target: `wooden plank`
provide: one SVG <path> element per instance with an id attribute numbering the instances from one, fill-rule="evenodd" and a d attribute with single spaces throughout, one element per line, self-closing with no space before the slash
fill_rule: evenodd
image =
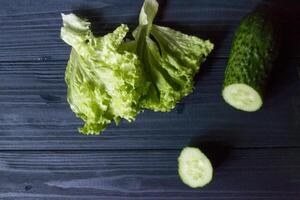
<path id="1" fill-rule="evenodd" d="M 65 0 L 62 2 L 59 0 L 53 0 L 46 4 L 41 0 L 25 0 L 21 2 L 17 0 L 13 0 L 5 2 L 1 2 L 2 6 L 0 10 L 0 16 L 7 20 L 13 20 L 20 23 L 24 20 L 29 23 L 30 19 L 32 23 L 40 20 L 36 16 L 42 16 L 41 21 L 44 16 L 48 16 L 49 22 L 56 20 L 56 24 L 61 21 L 59 17 L 52 20 L 50 18 L 52 14 L 57 14 L 61 12 L 70 12 L 75 11 L 88 17 L 93 19 L 100 18 L 103 22 L 110 23 L 121 23 L 124 21 L 135 23 L 144 0 L 126 0 L 122 1 L 114 0 L 99 0 L 95 1 L 75 0 Z M 280 8 L 282 12 L 295 11 L 299 8 L 299 2 L 291 0 L 283 2 L 271 2 L 267 0 L 254 0 L 250 2 L 246 0 L 233 0 L 229 1 L 223 0 L 218 1 L 202 0 L 190 0 L 188 3 L 183 0 L 170 1 L 158 0 L 160 5 L 160 10 L 158 16 L 158 20 L 163 21 L 176 21 L 189 22 L 208 21 L 212 22 L 217 21 L 237 21 L 245 14 L 251 11 L 256 7 L 261 5 L 270 6 L 274 8 Z M 299 18 L 299 13 L 290 13 L 291 16 Z M 284 7 L 278 7 L 284 5 Z M 35 16 L 35 18 L 30 17 Z"/>
<path id="2" fill-rule="evenodd" d="M 62 4 L 60 0 L 52 1 L 45 6 L 43 1 L 24 0 L 20 4 L 15 1 L 9 1 L 3 4 L 0 9 L 0 61 L 37 61 L 60 60 L 67 60 L 69 53 L 69 47 L 60 40 L 59 34 L 61 23 L 60 12 L 67 12 L 76 11 L 91 19 L 94 23 L 95 33 L 102 35 L 111 31 L 121 23 L 129 23 L 132 28 L 137 21 L 138 15 L 142 2 L 141 0 L 109 1 L 86 1 L 82 0 L 70 1 L 65 1 Z M 270 2 L 257 0 L 253 1 L 237 1 L 239 0 L 213 2 L 208 0 L 193 0 L 188 3 L 181 1 L 167 1 L 167 3 L 162 3 L 163 12 L 158 16 L 157 23 L 172 27 L 186 33 L 193 34 L 206 39 L 210 39 L 217 45 L 213 55 L 215 57 L 227 57 L 230 49 L 233 33 L 241 18 L 249 12 L 256 6 L 261 3 L 270 4 Z M 288 57 L 300 57 L 300 42 L 298 39 L 300 32 L 299 26 L 300 20 L 300 8 L 299 4 L 289 3 L 287 2 L 281 12 L 289 12 L 288 16 L 280 18 L 284 25 L 284 51 L 281 51 Z"/>
<path id="3" fill-rule="evenodd" d="M 280 60 L 276 65 L 271 82 L 263 109 L 256 113 L 246 113 L 237 111 L 225 104 L 220 94 L 226 62 L 224 59 L 208 59 L 198 77 L 195 91 L 181 102 L 176 109 L 169 113 L 156 113 L 147 111 L 139 115 L 134 123 L 122 122 L 119 127 L 111 126 L 100 136 L 95 137 L 82 135 L 77 132 L 76 128 L 81 125 L 81 121 L 75 118 L 66 101 L 66 88 L 64 80 L 65 61 L 50 62 L 34 62 L 0 63 L 0 77 L 1 81 L 0 90 L 0 149 L 115 149 L 175 149 L 185 145 L 192 141 L 202 140 L 206 141 L 214 138 L 218 141 L 230 144 L 236 147 L 291 146 L 299 146 L 300 142 L 300 100 L 300 84 L 297 72 L 297 66 L 300 60 Z"/>
<path id="4" fill-rule="evenodd" d="M 133 151 L 119 151 L 53 152 L 0 152 L 0 199 L 41 199 L 45 200 L 64 199 L 163 199 L 249 199 L 296 200 L 300 198 L 300 176 L 299 172 L 300 166 L 300 148 L 282 149 L 231 149 L 216 145 L 212 148 L 206 148 L 206 152 L 211 158 L 215 166 L 214 181 L 203 189 L 190 189 L 181 182 L 177 174 L 177 158 L 180 151 L 143 151 L 139 150 Z"/>
<path id="5" fill-rule="evenodd" d="M 12 0 L 1 2 L 0 13 L 0 161 L 0 199 L 96 199 L 252 199 L 299 199 L 300 177 L 298 172 L 300 168 L 300 122 L 300 86 L 296 68 L 299 64 L 300 48 L 299 34 L 300 8 L 298 3 L 286 2 L 282 8 L 283 12 L 289 12 L 288 17 L 280 19 L 284 24 L 284 35 L 281 59 L 277 64 L 280 68 L 275 71 L 263 110 L 252 114 L 239 112 L 225 105 L 220 94 L 226 60 L 229 50 L 234 30 L 242 17 L 260 3 L 270 4 L 271 1 L 254 0 L 250 2 L 237 0 L 225 1 L 196 0 L 184 1 L 168 1 L 160 3 L 165 10 L 159 14 L 157 22 L 201 37 L 211 39 L 216 45 L 216 49 L 204 66 L 197 83 L 195 92 L 183 100 L 174 111 L 167 113 L 155 113 L 148 111 L 138 116 L 136 122 L 129 124 L 123 121 L 119 127 L 110 126 L 102 136 L 90 137 L 78 134 L 75 128 L 82 124 L 70 110 L 66 100 L 66 87 L 64 81 L 64 72 L 70 49 L 59 39 L 60 13 L 75 11 L 84 15 L 93 21 L 96 34 L 105 34 L 122 22 L 134 27 L 142 0 L 104 0 L 96 1 L 74 0 L 53 0 L 48 2 L 32 0 Z M 182 184 L 177 175 L 177 159 L 179 149 L 189 144 L 200 145 L 212 160 L 216 168 L 215 179 L 209 186 L 201 190 L 192 190 Z"/>
<path id="6" fill-rule="evenodd" d="M 40 0 L 37 1 L 33 0 L 25 0 L 21 2 L 17 0 L 12 0 L 7 2 L 2 3 L 3 6 L 0 11 L 0 16 L 7 17 L 13 16 L 22 17 L 29 15 L 36 15 L 56 13 L 63 11 L 67 12 L 75 10 L 92 11 L 89 15 L 98 14 L 96 10 L 101 10 L 101 19 L 107 20 L 121 22 L 125 19 L 135 20 L 138 15 L 144 0 L 125 0 L 121 2 L 117 0 L 101 0 L 95 1 L 73 0 L 66 0 L 62 2 L 59 0 L 53 0 L 46 5 Z M 164 11 L 163 16 L 167 18 L 174 18 L 184 21 L 193 21 L 197 20 L 195 16 L 199 15 L 209 20 L 224 19 L 219 17 L 222 17 L 228 15 L 228 19 L 235 19 L 244 9 L 250 10 L 260 3 L 271 4 L 267 1 L 255 0 L 251 2 L 235 0 L 229 1 L 222 1 L 214 2 L 207 0 L 198 1 L 194 0 L 189 1 L 188 3 L 182 0 L 178 0 L 176 1 L 160 1 L 160 6 Z M 178 12 L 188 14 L 187 18 L 183 18 L 178 15 Z M 227 14 L 232 12 L 237 15 L 229 15 Z M 287 5 L 295 5 L 287 2 Z M 120 12 L 124 12 L 122 16 Z M 219 11 L 214 13 L 213 11 Z"/>

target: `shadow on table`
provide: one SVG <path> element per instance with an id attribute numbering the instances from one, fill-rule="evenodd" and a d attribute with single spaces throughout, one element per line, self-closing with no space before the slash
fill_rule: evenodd
<path id="1" fill-rule="evenodd" d="M 266 92 L 265 94 L 266 100 L 273 100 L 275 96 L 282 96 L 282 98 L 286 98 L 286 96 L 290 96 L 293 92 L 295 83 L 299 80 L 299 76 L 297 72 L 297 67 L 293 62 L 293 58 L 300 58 L 300 35 L 299 37 L 300 29 L 300 4 L 295 1 L 291 1 L 275 0 L 270 8 L 272 14 L 276 20 L 275 24 L 279 25 L 278 26 L 278 37 L 279 44 L 278 55 L 274 62 L 272 71 L 267 86 Z M 276 104 L 280 104 L 281 101 L 279 97 Z"/>
<path id="2" fill-rule="evenodd" d="M 102 21 L 102 17 L 101 12 L 97 12 L 97 11 L 91 8 L 85 6 L 81 6 L 81 8 L 77 10 L 74 11 L 75 14 L 82 18 L 87 19 L 90 23 L 91 21 L 91 29 L 94 35 L 96 36 L 105 35 L 100 33 L 103 32 L 105 28 L 106 27 L 100 26 L 99 27 L 99 23 L 103 22 Z"/>
<path id="3" fill-rule="evenodd" d="M 231 131 L 217 130 L 213 130 L 206 133 L 205 136 L 193 137 L 190 142 L 188 146 L 200 148 L 210 160 L 212 164 L 215 169 L 222 165 L 222 164 L 229 156 L 237 140 L 238 136 L 238 134 Z M 225 140 L 223 139 L 219 139 L 218 141 L 218 135 L 219 137 L 220 133 L 227 135 Z"/>

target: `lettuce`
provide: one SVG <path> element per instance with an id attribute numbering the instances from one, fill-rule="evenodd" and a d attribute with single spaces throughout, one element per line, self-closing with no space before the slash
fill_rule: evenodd
<path id="1" fill-rule="evenodd" d="M 192 92 L 194 83 L 193 79 L 195 75 L 199 70 L 200 64 L 204 62 L 206 58 L 213 48 L 213 44 L 207 40 L 203 40 L 194 36 L 190 36 L 174 30 L 170 28 L 154 25 L 153 21 L 157 13 L 158 7 L 156 0 L 145 0 L 145 1 L 141 10 L 139 20 L 139 25 L 133 33 L 134 40 L 125 45 L 123 48 L 137 54 L 141 62 L 141 65 L 146 74 L 145 76 L 147 81 L 152 82 L 146 96 L 141 102 L 141 107 L 147 109 L 151 109 L 155 111 L 169 111 L 174 108 L 176 104 L 185 96 L 186 96 Z"/>
<path id="2" fill-rule="evenodd" d="M 128 27 L 122 24 L 113 32 L 101 37 L 95 37 L 91 31 L 89 22 L 80 18 L 73 14 L 66 15 L 62 14 L 63 24 L 61 31 L 61 38 L 72 47 L 65 75 L 65 80 L 68 87 L 67 99 L 73 112 L 85 122 L 83 127 L 78 130 L 85 134 L 98 134 L 102 131 L 114 120 L 117 125 L 122 118 L 132 122 L 138 113 L 145 109 L 164 112 L 169 111 L 185 96 L 192 92 L 194 83 L 193 79 L 204 61 L 213 48 L 213 44 L 206 40 L 184 34 L 166 27 L 154 25 L 153 21 L 157 13 L 158 7 L 156 0 L 145 0 L 140 14 L 138 27 L 133 32 L 133 40 L 123 41 L 128 31 Z"/>
<path id="3" fill-rule="evenodd" d="M 143 79 L 143 74 L 141 70 L 140 63 L 136 55 L 125 51 L 118 51 L 119 47 L 122 43 L 125 36 L 128 31 L 128 27 L 124 25 L 119 26 L 113 33 L 108 34 L 103 37 L 95 37 L 90 30 L 90 23 L 77 17 L 73 14 L 66 15 L 62 14 L 63 22 L 63 26 L 61 29 L 61 38 L 72 47 L 72 48 L 65 75 L 65 80 L 68 86 L 68 92 L 67 99 L 74 113 L 85 122 L 84 126 L 78 130 L 85 134 L 98 134 L 105 129 L 108 124 L 114 119 L 117 124 L 121 118 L 132 121 L 140 111 L 139 103 L 141 97 L 147 89 L 147 85 Z"/>

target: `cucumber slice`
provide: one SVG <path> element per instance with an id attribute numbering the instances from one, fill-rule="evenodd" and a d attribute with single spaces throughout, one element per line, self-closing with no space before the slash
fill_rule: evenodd
<path id="1" fill-rule="evenodd" d="M 213 170 L 212 166 L 209 160 L 198 148 L 191 147 L 187 147 L 182 150 L 180 155 L 178 159 L 178 172 L 181 179 L 185 184 L 193 188 L 202 187 L 209 183 L 212 180 Z"/>
<path id="2" fill-rule="evenodd" d="M 232 84 L 225 87 L 222 94 L 225 101 L 229 104 L 237 109 L 244 111 L 251 112 L 258 110 L 262 105 L 262 101 L 261 97 L 258 92 L 251 87 L 245 84 Z"/>

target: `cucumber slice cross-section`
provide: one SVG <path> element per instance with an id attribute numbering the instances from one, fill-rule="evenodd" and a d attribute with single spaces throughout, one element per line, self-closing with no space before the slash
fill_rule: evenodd
<path id="1" fill-rule="evenodd" d="M 178 158 L 178 172 L 181 179 L 185 184 L 193 188 L 203 187 L 204 186 L 209 183 L 212 179 L 213 173 L 213 169 L 211 164 L 209 160 L 198 148 L 192 147 L 187 147 L 182 150 L 180 155 Z"/>
<path id="2" fill-rule="evenodd" d="M 237 109 L 244 111 L 251 112 L 258 110 L 262 105 L 262 99 L 258 92 L 251 87 L 245 84 L 232 84 L 227 86 L 223 89 L 223 90 L 222 94 L 225 101 L 229 104 Z"/>

